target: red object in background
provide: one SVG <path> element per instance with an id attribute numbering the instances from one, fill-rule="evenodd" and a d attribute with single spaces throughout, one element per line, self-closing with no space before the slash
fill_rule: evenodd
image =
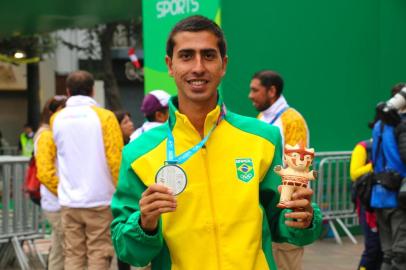
<path id="1" fill-rule="evenodd" d="M 128 55 L 132 63 L 135 67 L 135 68 L 139 69 L 141 66 L 141 65 L 135 53 L 135 50 L 132 46 L 128 51 Z"/>
<path id="2" fill-rule="evenodd" d="M 30 197 L 33 202 L 39 205 L 41 197 L 40 192 L 40 187 L 41 183 L 39 181 L 37 177 L 37 172 L 36 161 L 34 156 L 32 156 L 27 169 L 23 188 L 24 190 Z"/>

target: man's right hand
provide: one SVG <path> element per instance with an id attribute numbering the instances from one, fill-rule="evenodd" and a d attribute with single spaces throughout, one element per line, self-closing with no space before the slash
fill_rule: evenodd
<path id="1" fill-rule="evenodd" d="M 141 220 L 140 224 L 142 229 L 147 232 L 152 232 L 157 229 L 158 223 L 159 218 L 162 213 L 173 212 L 176 210 L 177 203 L 176 198 L 173 193 L 169 188 L 164 186 L 160 184 L 153 184 L 146 189 L 142 194 L 139 204 L 141 213 Z"/>

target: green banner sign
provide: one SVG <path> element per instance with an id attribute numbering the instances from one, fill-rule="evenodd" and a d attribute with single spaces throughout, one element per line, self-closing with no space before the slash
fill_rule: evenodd
<path id="1" fill-rule="evenodd" d="M 165 62 L 165 56 L 166 40 L 170 31 L 175 24 L 182 19 L 192 15 L 202 15 L 214 20 L 220 25 L 220 0 L 143 0 L 143 27 L 144 67 L 145 89 L 146 93 L 156 89 L 162 89 L 172 94 L 176 94 L 176 86 L 173 80 L 168 74 L 167 68 Z"/>

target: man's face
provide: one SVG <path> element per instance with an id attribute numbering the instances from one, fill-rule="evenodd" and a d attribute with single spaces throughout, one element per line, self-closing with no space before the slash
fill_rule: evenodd
<path id="1" fill-rule="evenodd" d="M 23 130 L 26 135 L 30 135 L 33 131 L 31 127 L 24 127 L 24 129 Z"/>
<path id="2" fill-rule="evenodd" d="M 272 93 L 272 89 L 268 89 L 264 86 L 262 85 L 260 80 L 256 78 L 255 78 L 251 80 L 250 87 L 249 98 L 252 102 L 253 106 L 259 111 L 263 111 L 267 109 L 271 106 L 271 101 Z"/>
<path id="3" fill-rule="evenodd" d="M 217 88 L 226 71 L 227 57 L 222 58 L 217 44 L 218 38 L 212 33 L 208 31 L 202 31 L 198 32 L 179 32 L 174 37 L 175 44 L 172 58 L 166 56 L 166 61 L 170 75 L 173 76 L 178 89 L 179 100 L 190 101 L 196 103 L 204 103 L 216 101 L 217 97 Z"/>

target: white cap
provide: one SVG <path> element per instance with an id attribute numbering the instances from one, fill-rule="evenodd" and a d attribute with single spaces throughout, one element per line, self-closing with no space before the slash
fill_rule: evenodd
<path id="1" fill-rule="evenodd" d="M 170 95 L 166 92 L 162 90 L 153 90 L 144 97 L 141 107 L 141 111 L 147 116 L 152 114 L 159 110 L 163 109 L 168 107 L 168 102 L 170 98 Z"/>
<path id="2" fill-rule="evenodd" d="M 159 101 L 162 106 L 166 107 L 168 104 L 170 97 L 171 97 L 166 91 L 162 90 L 154 90 L 149 93 L 155 96 Z"/>

